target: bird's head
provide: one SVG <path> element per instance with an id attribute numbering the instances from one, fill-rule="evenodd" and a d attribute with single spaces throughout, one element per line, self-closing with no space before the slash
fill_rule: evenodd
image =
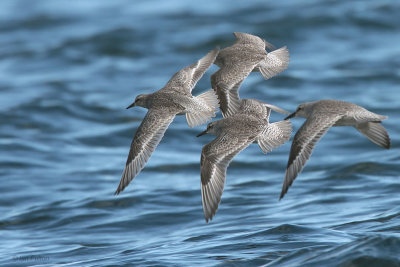
<path id="1" fill-rule="evenodd" d="M 128 109 L 132 107 L 137 106 L 146 107 L 147 105 L 148 94 L 141 94 L 136 97 L 134 102 L 126 108 Z"/>
<path id="2" fill-rule="evenodd" d="M 207 129 L 204 131 L 198 134 L 197 137 L 199 137 L 206 134 L 210 134 L 217 135 L 218 133 L 219 126 L 218 128 L 217 124 L 218 126 L 218 121 L 212 121 L 214 122 L 210 122 L 207 126 Z"/>

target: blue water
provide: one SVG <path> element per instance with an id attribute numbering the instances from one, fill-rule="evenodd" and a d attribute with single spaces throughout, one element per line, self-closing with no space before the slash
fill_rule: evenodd
<path id="1" fill-rule="evenodd" d="M 0 5 L 0 152 L 0 266 L 7 266 L 370 266 L 400 266 L 400 87 L 400 2 L 396 0 L 366 1 L 240 1 L 177 1 L 130 1 L 126 0 L 100 1 L 23 1 L 1 0 Z M 252 73 L 243 84 L 240 92 L 242 97 L 256 98 L 293 111 L 300 102 L 331 98 L 354 102 L 374 112 L 390 116 L 383 124 L 391 136 L 393 148 L 386 150 L 374 145 L 352 128 L 333 128 L 321 140 L 308 163 L 283 200 L 278 201 L 290 148 L 290 142 L 265 156 L 255 144 L 236 157 L 228 170 L 227 181 L 218 212 L 209 225 L 204 221 L 201 203 L 199 168 L 200 150 L 213 136 L 195 137 L 205 126 L 189 129 L 183 116 L 176 118 L 145 168 L 119 196 L 113 195 L 122 173 L 132 137 L 147 110 L 139 108 L 125 110 L 138 94 L 152 92 L 162 87 L 176 71 L 194 62 L 216 46 L 225 47 L 234 42 L 233 31 L 253 33 L 266 39 L 277 47 L 288 45 L 291 57 L 289 69 L 266 82 L 259 73 Z M 194 91 L 195 96 L 210 87 L 210 74 L 218 69 L 214 65 L 201 80 Z M 293 122 L 295 131 L 302 125 L 303 119 L 297 117 Z M 282 114 L 274 114 L 272 121 L 283 119 Z"/>

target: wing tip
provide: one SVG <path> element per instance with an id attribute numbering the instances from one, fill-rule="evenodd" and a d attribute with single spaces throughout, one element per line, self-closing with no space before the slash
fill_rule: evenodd
<path id="1" fill-rule="evenodd" d="M 385 136 L 387 137 L 384 139 L 382 144 L 380 144 L 381 147 L 385 149 L 390 149 L 391 147 L 391 140 L 389 136 Z"/>
<path id="2" fill-rule="evenodd" d="M 211 61 L 210 59 L 211 63 L 207 68 L 207 69 L 213 64 L 216 59 L 217 55 L 218 56 L 220 49 L 219 45 L 218 47 L 217 45 L 216 47 L 208 52 L 205 56 L 200 59 L 199 60 L 199 61 L 207 58 L 208 60 L 209 56 L 212 60 Z"/>
<path id="3" fill-rule="evenodd" d="M 286 178 L 285 181 L 282 187 L 281 193 L 279 197 L 279 201 L 284 198 L 284 197 L 288 191 L 290 186 L 291 186 L 291 184 L 287 185 L 286 182 Z"/>
<path id="4" fill-rule="evenodd" d="M 126 185 L 123 184 L 123 178 L 121 178 L 121 180 L 117 188 L 114 193 L 115 196 L 118 195 L 125 189 Z"/>
<path id="5" fill-rule="evenodd" d="M 279 199 L 280 200 L 286 195 L 289 189 L 298 175 L 301 171 L 294 171 L 294 174 L 293 171 L 293 164 L 289 164 L 291 165 L 288 165 L 285 172 L 285 176 L 284 181 L 282 187 L 281 193 Z"/>
<path id="6" fill-rule="evenodd" d="M 204 214 L 204 217 L 207 224 L 211 222 L 213 218 L 213 215 L 208 215 L 208 216 Z"/>
<path id="7" fill-rule="evenodd" d="M 290 187 L 288 187 L 284 189 L 283 188 L 279 197 L 279 201 L 281 201 L 287 193 L 289 188 Z"/>
<path id="8" fill-rule="evenodd" d="M 386 145 L 383 147 L 386 149 L 390 149 L 391 147 L 391 142 L 390 137 L 387 141 Z"/>

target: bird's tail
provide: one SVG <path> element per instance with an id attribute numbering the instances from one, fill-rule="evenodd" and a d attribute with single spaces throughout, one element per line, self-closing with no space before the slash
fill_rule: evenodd
<path id="1" fill-rule="evenodd" d="M 287 120 L 283 120 L 275 123 L 270 123 L 263 133 L 259 136 L 257 140 L 260 147 L 263 152 L 266 153 L 270 152 L 274 149 L 278 147 L 286 142 L 290 139 L 292 128 L 291 122 Z"/>
<path id="2" fill-rule="evenodd" d="M 261 73 L 265 79 L 268 79 L 278 74 L 287 68 L 289 63 L 289 52 L 286 46 L 284 46 L 267 54 L 266 58 L 264 61 L 260 62 L 258 68 Z"/>
<path id="3" fill-rule="evenodd" d="M 211 89 L 203 93 L 196 97 L 195 98 L 202 107 L 203 105 L 203 109 L 200 110 L 195 112 L 187 112 L 186 115 L 187 122 L 190 127 L 198 126 L 205 123 L 209 121 L 214 117 L 215 117 L 216 112 L 218 111 L 219 103 L 217 96 L 214 91 L 214 90 Z"/>

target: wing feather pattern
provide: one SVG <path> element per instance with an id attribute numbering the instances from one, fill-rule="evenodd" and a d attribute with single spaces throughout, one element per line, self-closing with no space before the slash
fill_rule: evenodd
<path id="1" fill-rule="evenodd" d="M 280 197 L 282 199 L 297 176 L 301 171 L 310 157 L 314 148 L 317 143 L 327 131 L 330 127 L 334 125 L 341 117 L 341 115 L 331 114 L 328 116 L 318 116 L 318 114 L 313 114 L 308 118 L 298 131 L 294 137 L 291 148 L 284 181 Z"/>
<path id="2" fill-rule="evenodd" d="M 163 137 L 166 130 L 175 117 L 175 114 L 169 114 L 162 110 L 158 110 L 150 109 L 143 120 L 136 132 L 131 144 L 126 164 L 118 187 L 115 194 L 119 194 L 143 168 Z"/>
<path id="3" fill-rule="evenodd" d="M 172 90 L 187 94 L 191 94 L 192 89 L 194 88 L 198 81 L 204 74 L 208 68 L 212 65 L 216 58 L 219 52 L 219 48 L 215 48 L 202 58 L 193 64 L 189 66 L 182 69 L 173 75 L 173 76 L 168 82 L 165 87 L 160 90 L 167 91 Z"/>
<path id="4" fill-rule="evenodd" d="M 218 208 L 224 188 L 227 168 L 232 159 L 254 141 L 254 138 L 250 138 L 242 136 L 234 136 L 227 134 L 218 137 L 208 144 L 203 147 L 201 157 L 201 184 L 202 202 L 205 219 L 207 222 L 213 218 Z"/>

